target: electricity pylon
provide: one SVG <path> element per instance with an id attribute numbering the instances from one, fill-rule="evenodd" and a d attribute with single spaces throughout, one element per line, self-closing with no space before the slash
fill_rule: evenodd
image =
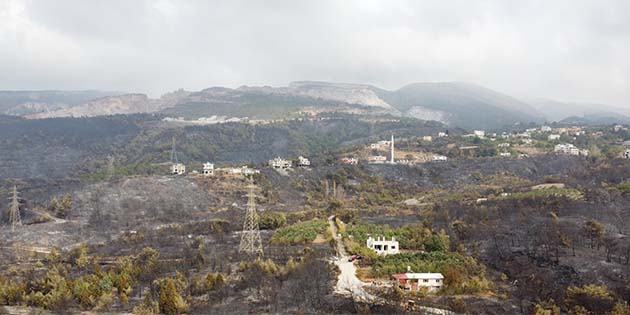
<path id="1" fill-rule="evenodd" d="M 174 136 L 172 139 L 172 146 L 171 157 L 171 161 L 173 164 L 177 164 L 179 163 L 178 160 L 176 148 L 176 140 Z"/>
<path id="2" fill-rule="evenodd" d="M 115 160 L 113 156 L 109 156 L 108 159 L 107 172 L 108 180 L 112 180 L 114 178 L 115 174 L 114 160 Z"/>
<path id="3" fill-rule="evenodd" d="M 10 204 L 9 207 L 9 223 L 11 224 L 12 230 L 13 231 L 15 231 L 15 228 L 22 225 L 20 213 L 20 203 L 18 197 L 17 187 L 15 186 L 14 185 Z"/>
<path id="4" fill-rule="evenodd" d="M 256 187 L 252 182 L 248 186 L 249 190 L 247 207 L 245 219 L 239 247 L 239 252 L 244 252 L 248 255 L 262 257 L 263 255 L 263 250 L 259 226 L 259 217 L 256 210 L 255 198 L 256 198 L 254 191 Z"/>

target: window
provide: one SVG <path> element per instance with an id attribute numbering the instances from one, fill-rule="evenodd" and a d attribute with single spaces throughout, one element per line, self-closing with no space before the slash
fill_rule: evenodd
<path id="1" fill-rule="evenodd" d="M 428 281 L 428 279 L 423 279 L 423 282 L 427 283 Z"/>

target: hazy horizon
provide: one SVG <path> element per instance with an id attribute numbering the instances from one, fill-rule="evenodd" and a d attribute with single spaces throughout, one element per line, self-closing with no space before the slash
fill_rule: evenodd
<path id="1" fill-rule="evenodd" d="M 289 82 L 306 80 L 369 84 L 391 90 L 416 82 L 467 82 L 477 84 L 521 99 L 544 98 L 567 102 L 600 103 L 630 108 L 630 30 L 630 2 L 618 0 L 602 3 L 591 1 L 532 1 L 525 3 L 494 1 L 475 2 L 463 1 L 343 1 L 276 1 L 261 3 L 245 1 L 230 2 L 120 1 L 95 2 L 73 1 L 24 1 L 8 0 L 0 3 L 0 68 L 0 90 L 80 90 L 91 89 L 145 93 L 154 98 L 176 89 L 199 90 L 214 86 L 237 87 L 243 85 L 286 86 Z"/>

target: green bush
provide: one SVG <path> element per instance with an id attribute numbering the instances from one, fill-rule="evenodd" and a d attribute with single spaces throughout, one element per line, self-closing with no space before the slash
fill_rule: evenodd
<path id="1" fill-rule="evenodd" d="M 274 230 L 282 227 L 286 225 L 287 220 L 286 216 L 282 213 L 274 212 L 265 212 L 261 214 L 259 221 L 259 225 L 260 229 L 267 230 Z"/>
<path id="2" fill-rule="evenodd" d="M 311 242 L 316 238 L 318 234 L 323 234 L 328 226 L 328 223 L 322 219 L 312 219 L 312 220 L 296 223 L 290 226 L 278 229 L 272 237 L 271 242 L 274 244 L 283 244 L 287 245 L 304 244 Z"/>
<path id="3" fill-rule="evenodd" d="M 453 252 L 433 251 L 435 252 L 427 252 L 379 256 L 374 261 L 372 268 L 372 274 L 379 278 L 389 278 L 393 274 L 407 272 L 408 265 L 413 272 L 434 272 L 444 274 L 444 286 L 443 292 L 458 294 L 464 293 L 469 294 L 484 292 L 490 290 L 491 284 L 485 277 L 485 267 L 473 258 Z"/>
<path id="4" fill-rule="evenodd" d="M 364 223 L 347 224 L 346 230 L 348 235 L 352 236 L 352 239 L 364 247 L 369 236 L 375 237 L 384 237 L 388 239 L 395 237 L 400 244 L 400 248 L 411 250 L 440 251 L 448 251 L 450 244 L 449 236 L 443 231 L 437 233 L 421 224 L 416 224 L 394 229 L 389 228 L 387 225 L 382 226 Z"/>
<path id="5" fill-rule="evenodd" d="M 170 278 L 166 278 L 163 282 L 160 287 L 159 304 L 160 311 L 167 315 L 176 315 L 185 312 L 188 308 L 188 306 L 178 291 L 175 279 Z"/>

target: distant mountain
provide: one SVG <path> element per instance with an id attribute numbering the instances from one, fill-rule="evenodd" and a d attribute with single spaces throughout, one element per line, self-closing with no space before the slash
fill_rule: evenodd
<path id="1" fill-rule="evenodd" d="M 623 115 L 615 113 L 598 113 L 594 114 L 588 114 L 581 116 L 571 116 L 561 120 L 558 122 L 565 124 L 588 125 L 601 125 L 624 124 L 630 124 L 630 117 Z"/>
<path id="2" fill-rule="evenodd" d="M 312 97 L 339 101 L 352 104 L 380 107 L 387 109 L 392 109 L 392 106 L 379 97 L 378 93 L 384 90 L 368 85 L 341 83 L 334 83 L 311 81 L 298 81 L 290 83 L 289 88 L 295 94 L 310 96 Z"/>
<path id="3" fill-rule="evenodd" d="M 581 117 L 586 117 L 586 120 L 598 120 L 602 117 L 607 117 L 613 120 L 617 119 L 624 120 L 626 115 L 630 115 L 630 111 L 604 104 L 582 103 L 563 102 L 547 99 L 533 99 L 528 101 L 532 106 L 542 112 L 546 119 L 550 121 L 560 121 L 569 118 L 574 119 Z"/>
<path id="4" fill-rule="evenodd" d="M 441 83 L 414 83 L 391 92 L 371 85 L 309 81 L 298 81 L 283 87 L 257 86 L 243 86 L 236 89 L 220 87 L 213 87 L 195 92 L 181 90 L 166 94 L 158 99 L 151 99 L 141 94 L 133 94 L 109 96 L 90 101 L 77 105 L 32 113 L 23 116 L 34 118 L 95 116 L 147 112 L 159 112 L 172 117 L 183 117 L 187 119 L 195 119 L 215 116 L 257 119 L 274 119 L 283 118 L 299 112 L 309 112 L 313 113 L 329 111 L 378 115 L 384 114 L 438 121 L 457 127 L 493 129 L 520 122 L 536 122 L 544 120 L 543 115 L 531 106 L 514 98 L 477 85 L 453 82 Z"/>
<path id="5" fill-rule="evenodd" d="M 154 112 L 162 108 L 163 102 L 156 100 L 149 99 L 146 95 L 142 94 L 123 94 L 125 95 L 109 96 L 93 100 L 83 104 L 59 109 L 47 112 L 42 112 L 24 116 L 33 119 L 64 117 L 87 117 L 104 116 L 118 114 L 129 114 Z"/>
<path id="6" fill-rule="evenodd" d="M 178 100 L 176 105 L 167 107 L 160 112 L 166 115 L 194 119 L 202 117 L 220 116 L 256 119 L 279 119 L 296 112 L 305 111 L 350 111 L 356 107 L 360 107 L 364 105 L 349 104 L 345 102 L 328 98 L 319 98 L 294 92 L 292 89 L 286 88 L 256 87 L 242 87 L 237 89 L 221 88 L 216 87 L 203 90 L 199 92 L 193 92 Z M 376 110 L 382 110 L 378 106 Z"/>
<path id="7" fill-rule="evenodd" d="M 540 121 L 543 119 L 541 114 L 529 105 L 514 98 L 477 85 L 454 82 L 447 82 L 443 83 L 418 83 L 410 84 L 392 92 L 380 90 L 379 95 L 387 102 L 407 116 L 423 119 L 433 119 L 442 121 L 452 125 L 467 128 L 495 128 L 520 122 Z"/>
<path id="8" fill-rule="evenodd" d="M 0 91 L 0 114 L 21 116 L 48 112 L 79 105 L 90 101 L 96 99 L 109 96 L 124 94 L 120 92 L 88 90 L 84 91 Z"/>

